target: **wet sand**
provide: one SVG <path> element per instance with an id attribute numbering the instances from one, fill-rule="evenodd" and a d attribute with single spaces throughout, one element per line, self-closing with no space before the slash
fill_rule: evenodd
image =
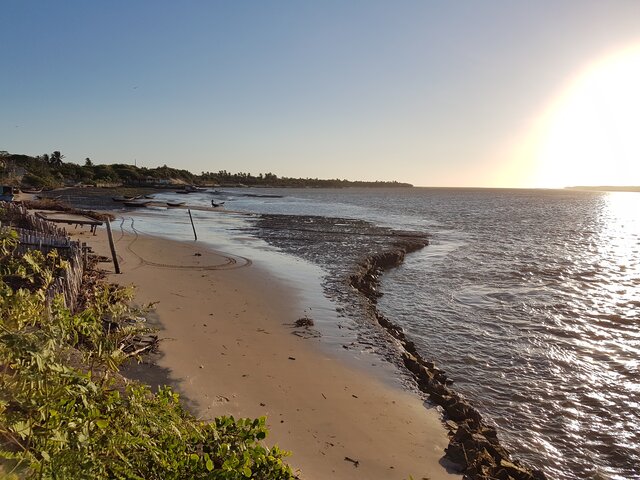
<path id="1" fill-rule="evenodd" d="M 206 420 L 221 415 L 240 417 L 267 416 L 270 434 L 266 442 L 291 451 L 290 463 L 303 479 L 385 479 L 428 478 L 432 480 L 461 478 L 447 472 L 440 464 L 448 439 L 437 410 L 426 408 L 417 396 L 390 386 L 322 351 L 310 341 L 292 334 L 291 324 L 305 314 L 294 291 L 285 288 L 267 272 L 258 268 L 249 260 L 226 253 L 216 252 L 197 242 L 175 242 L 154 237 L 114 233 L 123 274 L 108 274 L 108 281 L 135 286 L 138 303 L 156 303 L 153 318 L 161 329 L 161 353 L 152 366 L 142 365 L 132 369 L 132 375 L 151 384 L 170 384 L 180 392 L 193 412 Z M 101 226 L 96 237 L 86 231 L 73 232 L 101 255 L 110 256 L 105 229 Z M 113 265 L 104 262 L 101 267 L 113 273 Z"/>

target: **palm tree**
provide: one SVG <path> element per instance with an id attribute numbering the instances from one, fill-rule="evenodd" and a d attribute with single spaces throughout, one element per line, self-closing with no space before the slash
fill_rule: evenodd
<path id="1" fill-rule="evenodd" d="M 53 167 L 60 167 L 62 164 L 62 158 L 64 158 L 64 154 L 63 156 L 60 151 L 54 151 L 51 155 L 51 156 L 49 160 L 49 165 Z"/>

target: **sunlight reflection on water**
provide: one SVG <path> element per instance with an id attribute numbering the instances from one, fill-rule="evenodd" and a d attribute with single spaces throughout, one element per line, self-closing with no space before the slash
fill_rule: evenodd
<path id="1" fill-rule="evenodd" d="M 449 203 L 435 217 L 456 226 L 468 239 L 465 244 L 435 263 L 418 253 L 384 279 L 383 289 L 390 294 L 381 300 L 381 306 L 389 316 L 397 316 L 427 354 L 435 357 L 454 378 L 459 388 L 502 428 L 507 444 L 523 457 L 561 479 L 590 478 L 594 471 L 611 478 L 639 478 L 640 420 L 636 397 L 640 386 L 640 309 L 640 224 L 637 218 L 640 196 L 636 193 L 514 193 L 494 192 L 486 195 L 465 193 L 466 202 L 449 195 Z M 413 283 L 422 309 L 411 312 L 404 309 L 402 291 Z M 479 368 L 464 362 L 470 351 L 481 360 Z"/>
<path id="2" fill-rule="evenodd" d="M 565 480 L 593 478 L 640 479 L 640 214 L 640 193 L 515 190 L 432 189 L 386 190 L 286 190 L 281 199 L 249 199 L 228 195 L 227 208 L 268 213 L 311 214 L 365 219 L 381 225 L 432 233 L 431 246 L 407 257 L 404 265 L 384 275 L 379 309 L 389 318 L 401 324 L 426 358 L 434 359 L 455 382 L 455 386 L 498 427 L 502 439 L 518 457 L 546 470 L 554 478 Z M 253 242 L 244 231 L 232 241 Z M 211 199 L 192 197 L 204 205 Z M 189 236 L 189 225 L 184 223 L 184 235 Z"/>

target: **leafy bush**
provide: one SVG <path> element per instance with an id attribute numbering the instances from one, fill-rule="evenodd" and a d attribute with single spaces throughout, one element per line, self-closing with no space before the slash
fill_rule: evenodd
<path id="1" fill-rule="evenodd" d="M 262 443 L 267 434 L 264 418 L 236 420 L 232 417 L 221 417 L 210 423 L 199 421 L 181 407 L 178 395 L 166 387 L 154 395 L 147 386 L 124 382 L 117 369 L 130 355 L 124 346 L 127 338 L 148 332 L 145 326 L 130 320 L 138 313 L 130 308 L 131 290 L 102 284 L 95 287 L 84 310 L 74 314 L 65 307 L 62 297 L 57 297 L 49 306 L 45 302 L 45 292 L 57 272 L 66 266 L 55 254 L 47 256 L 31 252 L 20 257 L 9 255 L 16 244 L 16 237 L 5 229 L 0 235 L 0 454 L 12 472 L 28 478 L 85 479 L 118 478 L 127 479 L 293 479 L 290 468 L 282 461 L 287 454 L 276 447 L 268 448 Z"/>
<path id="2" fill-rule="evenodd" d="M 52 187 L 56 185 L 55 179 L 49 175 L 45 176 L 40 176 L 36 174 L 32 173 L 28 173 L 23 176 L 22 181 L 22 185 L 31 187 L 36 188 L 41 188 Z"/>

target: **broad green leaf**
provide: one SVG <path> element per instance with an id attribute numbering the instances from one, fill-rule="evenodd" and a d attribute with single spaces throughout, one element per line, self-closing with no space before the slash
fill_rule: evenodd
<path id="1" fill-rule="evenodd" d="M 99 428 L 104 429 L 109 425 L 109 424 L 108 420 L 104 419 L 98 419 L 100 420 L 96 420 L 95 423 Z"/>

